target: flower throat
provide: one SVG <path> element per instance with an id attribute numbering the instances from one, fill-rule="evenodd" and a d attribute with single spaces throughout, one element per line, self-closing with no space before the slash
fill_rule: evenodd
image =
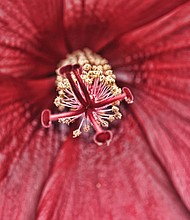
<path id="1" fill-rule="evenodd" d="M 79 128 L 73 131 L 73 137 L 76 138 L 83 132 L 89 132 L 92 126 L 95 131 L 94 140 L 98 145 L 107 144 L 108 146 L 112 138 L 112 132 L 104 129 L 109 126 L 109 123 L 117 119 L 121 119 L 122 115 L 119 111 L 118 107 L 121 100 L 125 100 L 129 104 L 133 103 L 133 97 L 129 89 L 125 87 L 121 90 L 115 83 L 116 78 L 107 60 L 87 49 L 82 50 L 78 50 L 67 56 L 65 60 L 61 61 L 57 70 L 56 71 L 57 75 L 56 82 L 58 94 L 54 102 L 60 112 L 59 114 L 51 114 L 50 110 L 46 109 L 42 112 L 41 119 L 42 125 L 46 128 L 50 127 L 52 121 L 57 121 L 68 125 L 78 120 L 79 122 Z"/>

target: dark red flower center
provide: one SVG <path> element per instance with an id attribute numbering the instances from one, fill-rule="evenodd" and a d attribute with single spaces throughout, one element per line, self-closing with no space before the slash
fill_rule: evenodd
<path id="1" fill-rule="evenodd" d="M 81 130 L 88 132 L 91 124 L 96 132 L 94 139 L 95 142 L 100 145 L 106 143 L 108 145 L 112 138 L 112 133 L 103 129 L 102 127 L 108 127 L 109 123 L 116 119 L 121 119 L 121 114 L 117 106 L 119 105 L 121 100 L 125 100 L 128 104 L 133 103 L 133 96 L 129 89 L 125 87 L 121 90 L 115 83 L 115 76 L 107 60 L 87 49 L 77 51 L 67 56 L 67 58 L 61 62 L 57 71 L 57 81 L 56 79 L 58 94 L 54 102 L 60 111 L 62 111 L 66 108 L 68 110 L 58 114 L 51 114 L 50 110 L 46 109 L 43 111 L 41 117 L 42 125 L 47 128 L 50 126 L 52 121 L 58 120 L 59 122 L 69 124 L 73 122 L 77 119 L 80 119 L 80 124 L 78 129 L 73 132 L 73 137 L 77 137 L 82 133 Z"/>

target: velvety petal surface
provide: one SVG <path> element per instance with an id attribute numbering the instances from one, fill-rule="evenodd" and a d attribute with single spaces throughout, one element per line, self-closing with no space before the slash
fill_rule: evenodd
<path id="1" fill-rule="evenodd" d="M 147 24 L 163 16 L 173 9 L 177 7 L 187 1 L 184 0 L 164 1 L 155 0 L 157 1 L 148 0 L 146 1 L 136 0 L 132 0 L 122 1 L 124 0 L 113 1 L 103 0 L 99 1 L 97 0 L 83 1 L 65 0 L 65 9 L 64 22 L 66 29 L 66 34 L 68 41 L 68 45 L 70 45 L 70 50 L 74 50 L 77 48 L 82 48 L 87 47 L 91 48 L 95 51 L 103 51 L 110 43 L 118 40 L 122 35 Z"/>
<path id="2" fill-rule="evenodd" d="M 36 211 L 43 187 L 48 176 L 59 147 L 63 141 L 64 137 L 64 130 L 60 128 L 56 132 L 53 128 L 48 130 L 42 129 L 39 121 L 40 104 L 48 105 L 47 100 L 44 100 L 45 94 L 52 98 L 52 90 L 50 86 L 52 83 L 49 79 L 47 80 L 26 81 L 17 79 L 13 79 L 9 77 L 1 77 L 0 82 L 0 107 L 1 105 L 0 115 L 1 119 L 0 124 L 0 202 L 0 219 L 5 220 L 30 220 L 35 219 Z"/>
<path id="3" fill-rule="evenodd" d="M 170 177 L 176 189 L 187 208 L 190 208 L 190 150 L 189 144 L 190 136 L 190 91 L 189 87 L 190 81 L 190 20 L 189 16 L 190 12 L 190 4 L 188 3 L 175 9 L 165 16 L 154 22 L 138 29 L 130 34 L 123 36 L 119 41 L 114 44 L 105 52 L 111 60 L 117 72 L 118 79 L 122 82 L 130 85 L 135 95 L 135 104 L 131 108 L 141 126 L 143 131 L 146 136 L 153 151 L 158 158 Z"/>
<path id="4" fill-rule="evenodd" d="M 10 0 L 1 0 L 0 5 L 0 28 L 1 32 L 0 39 L 0 74 L 13 75 L 16 77 L 39 77 L 46 76 L 55 70 L 57 64 L 66 53 L 66 49 L 64 37 L 63 16 L 63 0 L 43 0 L 39 1 L 35 0 L 31 1 L 23 0 L 18 0 L 14 1 Z"/>
<path id="5" fill-rule="evenodd" d="M 149 219 L 160 220 L 186 220 L 190 219 L 190 215 L 178 196 L 169 179 L 166 173 L 152 151 L 135 117 L 129 114 L 125 114 L 124 118 L 119 126 L 113 129 L 114 134 L 114 138 L 109 147 L 97 147 L 94 143 L 90 143 L 89 140 L 80 138 L 76 139 L 72 139 L 70 135 L 60 150 L 53 168 L 46 185 L 43 191 L 39 207 L 38 220 L 52 219 L 53 220 L 61 220 L 65 219 L 70 220 L 90 219 L 94 220 L 101 219 L 108 220 L 112 219 L 119 220 Z"/>
<path id="6" fill-rule="evenodd" d="M 189 111 L 189 11 L 190 5 L 184 1 L 163 2 L 159 1 L 147 1 L 145 5 L 140 1 L 128 1 L 126 5 L 121 1 L 61 1 L 31 1 L 21 0 L 17 1 L 4 0 L 0 1 L 0 69 L 1 77 L 0 98 L 1 114 L 0 139 L 0 219 L 10 220 L 31 220 L 36 218 L 42 220 L 83 219 L 127 219 L 182 220 L 190 219 L 188 209 L 190 205 L 189 178 Z M 48 130 L 42 129 L 40 123 L 40 111 L 45 108 L 51 108 L 54 96 L 54 79 L 50 77 L 60 59 L 70 50 L 84 47 L 85 45 L 106 56 L 114 67 L 121 83 L 130 85 L 135 96 L 135 102 L 127 112 L 123 109 L 124 116 L 122 121 L 112 127 L 114 138 L 110 146 L 106 148 L 100 148 L 91 142 L 92 137 L 81 138 L 73 140 L 71 136 L 65 137 L 65 126 L 54 126 Z"/>

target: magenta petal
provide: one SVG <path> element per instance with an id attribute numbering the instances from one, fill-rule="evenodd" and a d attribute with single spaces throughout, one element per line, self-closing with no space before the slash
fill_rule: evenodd
<path id="1" fill-rule="evenodd" d="M 119 129 L 115 130 L 113 139 L 109 147 L 97 147 L 97 145 L 90 143 L 85 139 L 73 139 L 69 137 L 60 150 L 48 180 L 43 191 L 38 210 L 38 220 L 47 219 L 55 220 L 59 219 L 63 220 L 78 219 L 76 220 L 90 219 L 94 220 L 101 219 L 113 219 L 117 220 L 134 219 L 143 219 L 185 220 L 189 219 L 190 215 L 181 201 L 162 167 L 155 157 L 148 144 L 145 136 L 134 118 L 129 115 L 121 121 Z"/>

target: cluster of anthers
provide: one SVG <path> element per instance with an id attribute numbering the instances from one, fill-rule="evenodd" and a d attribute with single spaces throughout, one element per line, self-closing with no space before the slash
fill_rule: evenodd
<path id="1" fill-rule="evenodd" d="M 115 76 L 107 60 L 87 49 L 82 50 L 84 51 L 78 50 L 67 56 L 67 58 L 59 63 L 59 67 L 56 71 L 57 75 L 56 81 L 58 94 L 54 102 L 55 104 L 62 113 L 56 114 L 51 114 L 50 110 L 46 109 L 42 112 L 41 119 L 42 125 L 46 128 L 50 126 L 52 121 L 58 120 L 60 123 L 64 123 L 68 125 L 76 120 L 79 120 L 79 126 L 77 130 L 73 131 L 73 138 L 77 137 L 83 132 L 81 131 L 88 132 L 91 124 L 96 132 L 94 136 L 94 141 L 99 145 L 106 143 L 108 146 L 112 138 L 112 134 L 111 131 L 102 129 L 109 126 L 109 123 L 117 119 L 121 119 L 122 115 L 119 111 L 118 107 L 121 100 L 125 100 L 129 104 L 133 103 L 133 97 L 129 89 L 125 87 L 121 90 L 115 83 Z"/>

